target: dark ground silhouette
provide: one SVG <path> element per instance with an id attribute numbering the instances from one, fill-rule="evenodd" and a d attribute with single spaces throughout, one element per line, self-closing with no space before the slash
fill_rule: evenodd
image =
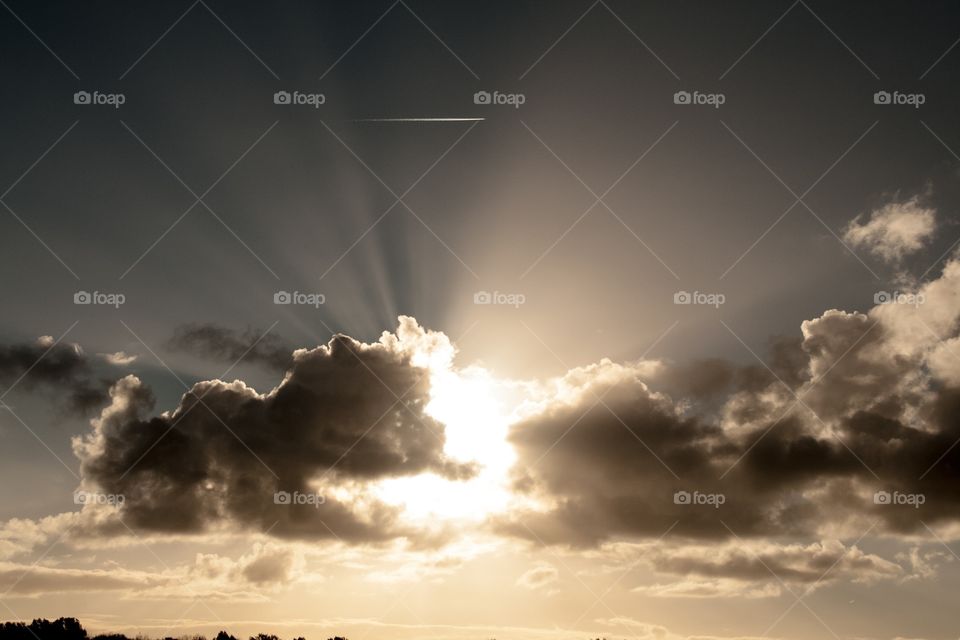
<path id="1" fill-rule="evenodd" d="M 134 638 L 121 634 L 103 634 L 90 636 L 78 620 L 74 618 L 60 618 L 54 621 L 43 619 L 36 619 L 28 624 L 21 622 L 7 622 L 0 624 L 0 640 L 153 640 L 147 636 L 139 635 Z M 207 640 L 206 636 L 196 635 L 187 635 L 176 637 L 166 637 L 161 640 Z M 277 635 L 259 633 L 248 640 L 281 640 Z M 239 640 L 234 636 L 229 634 L 225 631 L 220 631 L 213 640 Z M 348 640 L 338 636 L 327 640 Z M 301 636 L 292 640 L 305 640 Z"/>

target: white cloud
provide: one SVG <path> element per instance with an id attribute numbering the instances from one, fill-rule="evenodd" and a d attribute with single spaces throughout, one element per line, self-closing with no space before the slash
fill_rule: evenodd
<path id="1" fill-rule="evenodd" d="M 101 357 L 108 363 L 115 366 L 126 366 L 133 363 L 139 357 L 136 355 L 130 355 L 121 350 L 113 353 L 103 353 L 97 354 Z"/>
<path id="2" fill-rule="evenodd" d="M 636 587 L 631 591 L 653 597 L 692 598 L 716 598 L 731 597 L 753 599 L 780 596 L 783 590 L 781 586 L 773 581 L 758 585 L 728 578 L 706 579 L 688 578 L 673 582 L 652 584 Z"/>
<path id="3" fill-rule="evenodd" d="M 554 584 L 559 581 L 559 571 L 551 563 L 542 562 L 519 576 L 515 583 L 518 586 L 530 590 L 538 590 Z"/>
<path id="4" fill-rule="evenodd" d="M 936 228 L 935 211 L 919 204 L 918 198 L 914 197 L 902 202 L 891 202 L 871 212 L 868 220 L 862 221 L 862 215 L 858 216 L 848 224 L 844 232 L 844 240 L 856 248 L 864 248 L 875 256 L 889 263 L 898 263 L 905 257 L 921 249 L 931 238 Z"/>

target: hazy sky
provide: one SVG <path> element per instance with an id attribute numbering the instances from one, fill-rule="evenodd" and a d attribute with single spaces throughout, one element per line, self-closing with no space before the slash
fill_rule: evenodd
<path id="1" fill-rule="evenodd" d="M 960 263 L 958 243 L 960 12 L 947 2 L 505 2 L 368 1 L 81 3 L 2 0 L 0 6 L 0 66 L 4 79 L 0 184 L 0 619 L 76 616 L 92 629 L 167 635 L 217 631 L 362 638 L 958 638 L 954 595 L 960 578 Z"/>

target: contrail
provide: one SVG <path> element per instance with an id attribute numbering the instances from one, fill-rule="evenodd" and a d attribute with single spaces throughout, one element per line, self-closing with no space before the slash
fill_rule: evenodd
<path id="1" fill-rule="evenodd" d="M 484 121 L 486 118 L 476 117 L 448 117 L 420 118 L 409 117 L 405 118 L 363 118 L 348 120 L 348 122 L 471 122 Z"/>

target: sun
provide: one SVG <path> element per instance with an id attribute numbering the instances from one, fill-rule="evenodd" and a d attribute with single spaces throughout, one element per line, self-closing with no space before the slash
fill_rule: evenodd
<path id="1" fill-rule="evenodd" d="M 478 475 L 466 481 L 452 481 L 428 472 L 407 478 L 392 479 L 379 484 L 377 492 L 380 498 L 389 503 L 403 506 L 406 517 L 416 520 L 428 519 L 480 519 L 507 506 L 511 494 L 507 486 L 508 472 L 515 460 L 515 452 L 507 440 L 508 431 L 512 420 L 507 381 L 498 380 L 486 369 L 476 365 L 459 371 L 441 360 L 430 365 L 430 399 L 425 409 L 427 414 L 443 424 L 445 428 L 444 453 L 455 460 L 476 463 L 481 467 Z"/>
<path id="2" fill-rule="evenodd" d="M 498 392 L 498 387 L 506 384 L 495 379 L 489 371 L 479 367 L 473 367 L 460 371 L 445 370 L 432 378 L 430 400 L 425 409 L 428 414 L 446 426 L 445 453 L 460 460 L 478 461 L 486 467 L 504 470 L 514 462 L 515 454 L 507 439 L 510 419 L 507 414 L 504 395 Z"/>

